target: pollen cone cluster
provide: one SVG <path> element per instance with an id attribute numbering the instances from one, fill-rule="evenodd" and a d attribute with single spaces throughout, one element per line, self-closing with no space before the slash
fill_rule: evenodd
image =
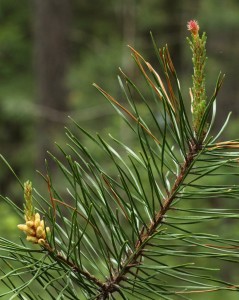
<path id="1" fill-rule="evenodd" d="M 25 232 L 27 241 L 38 244 L 46 244 L 46 233 L 50 231 L 49 227 L 45 227 L 44 221 L 40 219 L 40 214 L 34 212 L 34 207 L 32 201 L 32 182 L 28 181 L 24 183 L 24 195 L 25 203 L 24 207 L 25 217 L 25 224 L 19 224 L 18 227 L 21 230 Z"/>
<path id="2" fill-rule="evenodd" d="M 32 216 L 31 220 L 28 220 L 25 216 L 26 223 L 24 224 L 20 224 L 19 223 L 18 228 L 26 233 L 27 237 L 26 236 L 27 241 L 34 243 L 43 244 L 47 243 L 46 242 L 46 233 L 50 231 L 49 227 L 46 227 L 45 229 L 44 221 L 40 219 L 40 217 L 39 213 L 36 213 L 36 214 Z"/>

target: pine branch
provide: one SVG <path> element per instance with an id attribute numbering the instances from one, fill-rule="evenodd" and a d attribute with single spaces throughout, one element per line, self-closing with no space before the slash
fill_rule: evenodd
<path id="1" fill-rule="evenodd" d="M 127 256 L 129 257 L 124 258 L 122 265 L 122 269 L 118 272 L 114 274 L 113 278 L 108 279 L 105 284 L 101 286 L 102 290 L 100 294 L 95 298 L 98 300 L 103 300 L 108 299 L 109 295 L 119 290 L 119 284 L 126 279 L 127 274 L 131 272 L 131 268 L 132 268 L 141 264 L 139 260 L 143 254 L 145 247 L 149 245 L 151 239 L 157 231 L 157 228 L 163 223 L 165 215 L 169 211 L 174 200 L 177 196 L 177 191 L 181 184 L 183 184 L 185 178 L 194 162 L 195 157 L 201 149 L 203 145 L 195 144 L 190 144 L 189 151 L 181 168 L 181 172 L 177 177 L 172 188 L 167 197 L 163 201 L 163 205 L 159 212 L 155 215 L 154 220 L 146 229 L 143 225 L 141 231 L 140 236 L 135 245 L 135 251 Z"/>
<path id="2" fill-rule="evenodd" d="M 156 54 L 161 66 L 161 75 L 137 51 L 131 48 L 132 55 L 144 79 L 155 102 L 152 107 L 148 96 L 143 93 L 125 73 L 121 72 L 125 81 L 119 80 L 122 91 L 128 102 L 130 108 L 126 107 L 97 85 L 95 86 L 111 104 L 135 136 L 135 150 L 117 138 L 110 135 L 110 142 L 100 135 L 94 136 L 74 122 L 78 129 L 93 145 L 92 150 L 87 149 L 83 138 L 78 136 L 68 129 L 66 134 L 69 140 L 70 154 L 58 145 L 65 162 L 50 154 L 62 173 L 67 183 L 63 196 L 53 182 L 46 162 L 47 176 L 42 175 L 49 191 L 46 199 L 36 191 L 28 181 L 24 186 L 5 159 L 0 157 L 13 173 L 24 189 L 26 205 L 24 212 L 7 197 L 2 197 L 20 216 L 25 218 L 25 223 L 17 226 L 27 235 L 26 239 L 34 244 L 33 249 L 25 246 L 22 240 L 20 245 L 0 237 L 0 258 L 6 263 L 8 271 L 3 270 L 2 282 L 9 289 L 0 296 L 12 294 L 25 298 L 32 283 L 37 281 L 53 300 L 55 295 L 51 294 L 51 288 L 58 298 L 102 300 L 119 298 L 129 300 L 128 295 L 141 299 L 161 299 L 172 300 L 171 296 L 187 300 L 187 294 L 210 292 L 221 290 L 239 290 L 235 283 L 224 281 L 208 272 L 218 271 L 218 265 L 225 262 L 238 263 L 239 240 L 213 232 L 202 233 L 192 229 L 190 225 L 199 224 L 214 220 L 219 221 L 239 219 L 238 209 L 230 202 L 226 209 L 206 207 L 198 199 L 215 199 L 223 198 L 233 200 L 239 198 L 239 186 L 233 183 L 215 184 L 203 181 L 213 177 L 238 174 L 239 140 L 217 141 L 229 121 L 229 116 L 218 133 L 214 138 L 209 136 L 216 113 L 216 104 L 215 99 L 221 86 L 223 77 L 219 75 L 214 94 L 207 99 L 204 82 L 205 46 L 205 33 L 200 39 L 198 22 L 191 21 L 187 24 L 192 36 L 189 42 L 192 48 L 195 73 L 191 95 L 193 109 L 191 116 L 186 109 L 179 82 L 167 47 L 158 49 L 152 37 Z M 107 165 L 101 164 L 102 156 L 108 160 Z M 209 266 L 204 266 L 203 259 L 210 260 Z M 142 102 L 142 106 L 136 105 L 137 96 Z M 19 280 L 20 284 L 13 282 L 13 276 Z M 28 281 L 29 269 L 33 277 Z M 121 148 L 114 147 L 112 141 L 117 144 Z M 39 296 L 33 293 L 32 300 Z M 213 119 L 208 123 L 210 114 Z"/>

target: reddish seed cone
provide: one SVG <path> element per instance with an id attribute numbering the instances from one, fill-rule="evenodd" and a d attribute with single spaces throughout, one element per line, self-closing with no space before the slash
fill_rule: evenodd
<path id="1" fill-rule="evenodd" d="M 189 31 L 192 31 L 190 32 L 194 35 L 197 35 L 199 31 L 199 26 L 197 21 L 195 20 L 191 20 L 187 23 L 187 27 Z"/>

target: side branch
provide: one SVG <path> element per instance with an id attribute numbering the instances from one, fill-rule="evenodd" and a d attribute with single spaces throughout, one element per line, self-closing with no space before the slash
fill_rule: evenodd
<path id="1" fill-rule="evenodd" d="M 42 245 L 52 258 L 60 263 L 61 263 L 70 268 L 71 268 L 72 272 L 76 273 L 74 274 L 79 274 L 84 277 L 91 282 L 98 286 L 101 290 L 104 289 L 105 285 L 106 284 L 102 282 L 94 276 L 88 272 L 81 269 L 76 265 L 74 263 L 67 259 L 59 253 L 58 253 L 52 248 L 51 248 L 49 244 L 46 244 Z"/>

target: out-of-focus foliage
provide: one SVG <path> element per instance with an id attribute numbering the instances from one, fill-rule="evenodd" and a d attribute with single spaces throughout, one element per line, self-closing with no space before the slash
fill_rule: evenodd
<path id="1" fill-rule="evenodd" d="M 25 0 L 20 2 L 16 1 L 1 1 L 0 6 L 0 20 L 1 24 L 0 35 L 0 43 L 1 47 L 0 58 L 0 73 L 1 79 L 8 80 L 13 79 L 18 75 L 22 75 L 27 74 L 31 68 L 31 63 L 29 63 L 29 59 L 31 55 L 31 35 L 30 20 L 31 12 L 29 2 Z"/>

